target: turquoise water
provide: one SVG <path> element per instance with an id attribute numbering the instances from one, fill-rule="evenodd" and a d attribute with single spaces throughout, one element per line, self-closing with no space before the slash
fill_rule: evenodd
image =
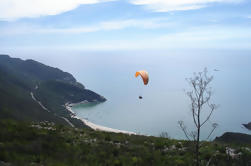
<path id="1" fill-rule="evenodd" d="M 215 104 L 219 104 L 219 108 L 214 112 L 208 125 L 203 127 L 202 135 L 205 139 L 209 131 L 210 125 L 215 122 L 220 125 L 212 137 L 221 135 L 224 131 L 251 133 L 240 125 L 243 123 L 247 123 L 251 121 L 251 63 L 251 51 L 225 51 L 221 50 L 207 51 L 201 51 L 189 50 L 184 52 L 170 51 L 162 51 L 156 52 L 152 51 L 110 52 L 89 52 L 71 51 L 65 52 L 55 51 L 36 53 L 36 54 L 24 52 L 17 55 L 18 57 L 35 59 L 52 66 L 58 67 L 73 74 L 79 82 L 83 83 L 88 88 L 104 96 L 108 100 L 104 103 L 98 104 L 78 105 L 73 109 L 79 117 L 83 117 L 94 123 L 117 129 L 126 130 L 148 135 L 153 135 L 157 136 L 164 131 L 174 138 L 185 138 L 177 123 L 179 120 L 183 120 L 189 129 L 193 129 L 192 117 L 191 116 L 189 101 L 184 91 L 190 89 L 185 79 L 186 78 L 193 76 L 193 72 L 201 71 L 207 66 L 210 75 L 214 75 L 214 79 L 211 85 L 213 89 L 213 95 L 212 100 Z M 144 69 L 149 72 L 150 79 L 148 85 L 144 86 L 140 79 L 134 77 L 135 71 Z M 139 95 L 143 96 L 142 100 L 137 99 Z M 220 71 L 213 71 L 217 69 Z"/>

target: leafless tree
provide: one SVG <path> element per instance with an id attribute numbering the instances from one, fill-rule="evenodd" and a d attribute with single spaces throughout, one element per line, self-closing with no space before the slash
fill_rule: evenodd
<path id="1" fill-rule="evenodd" d="M 195 125 L 196 129 L 196 131 L 192 131 L 192 132 L 188 131 L 183 121 L 179 121 L 178 123 L 180 127 L 184 133 L 187 139 L 190 140 L 192 139 L 195 143 L 195 149 L 196 165 L 199 166 L 200 164 L 199 157 L 200 139 L 201 127 L 207 122 L 208 122 L 212 114 L 217 107 L 216 105 L 210 102 L 210 101 L 212 94 L 211 86 L 210 88 L 209 85 L 213 80 L 213 76 L 208 76 L 207 74 L 208 72 L 206 68 L 205 68 L 203 72 L 195 73 L 194 72 L 194 76 L 188 79 L 187 80 L 192 89 L 186 93 L 190 100 L 191 104 L 191 109 L 193 121 Z M 209 139 L 213 132 L 214 132 L 218 125 L 215 122 L 212 126 L 213 128 L 209 134 L 207 138 Z M 206 110 L 209 110 L 208 114 L 205 119 L 202 119 L 201 116 Z"/>

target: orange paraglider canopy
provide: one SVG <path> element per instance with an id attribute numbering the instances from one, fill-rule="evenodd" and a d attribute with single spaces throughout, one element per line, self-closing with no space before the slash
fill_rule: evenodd
<path id="1" fill-rule="evenodd" d="M 144 85 L 147 85 L 149 81 L 149 79 L 148 72 L 144 70 L 139 70 L 141 71 L 137 71 L 135 74 L 135 77 L 138 77 L 140 75 L 144 83 Z"/>

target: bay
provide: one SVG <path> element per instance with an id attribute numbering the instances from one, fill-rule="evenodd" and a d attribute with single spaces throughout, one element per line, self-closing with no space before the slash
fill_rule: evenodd
<path id="1" fill-rule="evenodd" d="M 211 85 L 213 92 L 212 102 L 220 106 L 213 114 L 208 124 L 202 128 L 202 137 L 205 139 L 210 131 L 210 125 L 215 122 L 219 124 L 211 139 L 228 131 L 235 132 L 251 133 L 240 124 L 251 122 L 251 77 L 250 73 L 251 69 L 251 60 L 250 51 L 230 50 L 201 50 L 143 51 L 81 51 L 71 50 L 63 51 L 57 50 L 35 51 L 27 51 L 13 52 L 13 56 L 25 59 L 30 58 L 41 62 L 51 66 L 57 67 L 65 71 L 72 73 L 76 79 L 90 89 L 104 96 L 108 101 L 98 104 L 78 105 L 73 108 L 74 112 L 81 118 L 85 118 L 94 123 L 116 129 L 131 131 L 141 134 L 158 136 L 162 132 L 166 132 L 173 138 L 181 139 L 185 138 L 177 123 L 179 120 L 183 120 L 189 129 L 194 130 L 188 97 L 185 95 L 185 91 L 190 89 L 186 79 L 193 76 L 193 73 L 201 71 L 207 66 L 209 74 L 215 76 Z M 140 79 L 134 77 L 135 72 L 142 69 L 147 70 L 150 78 L 148 86 L 144 86 Z M 139 95 L 143 96 L 142 100 L 137 99 Z M 207 116 L 209 110 L 204 110 Z"/>

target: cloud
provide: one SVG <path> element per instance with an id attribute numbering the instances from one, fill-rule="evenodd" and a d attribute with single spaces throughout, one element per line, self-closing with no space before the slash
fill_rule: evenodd
<path id="1" fill-rule="evenodd" d="M 217 27 L 209 26 L 204 27 L 202 26 L 182 32 L 173 33 L 169 34 L 164 34 L 156 36 L 142 36 L 142 38 L 138 38 L 122 39 L 119 38 L 115 39 L 109 39 L 107 38 L 96 41 L 82 41 L 78 43 L 74 43 L 65 45 L 58 44 L 56 43 L 52 45 L 46 45 L 34 46 L 42 49 L 51 48 L 60 50 L 63 49 L 75 50 L 98 51 L 102 51 L 106 50 L 110 51 L 123 50 L 172 50 L 195 49 L 246 49 L 250 50 L 251 38 L 251 33 L 249 28 L 241 28 Z M 26 47 L 34 47 L 29 45 Z"/>
<path id="2" fill-rule="evenodd" d="M 21 18 L 27 17 L 31 18 L 36 17 L 50 15 L 55 15 L 72 10 L 76 8 L 82 4 L 93 4 L 112 1 L 120 1 L 118 0 L 0 0 L 0 20 L 5 20 L 9 21 L 14 20 Z M 246 0 L 126 0 L 135 5 L 141 5 L 146 6 L 146 8 L 150 9 L 157 12 L 166 12 L 180 10 L 189 10 L 202 8 L 214 3 L 238 3 Z"/>
<path id="3" fill-rule="evenodd" d="M 68 11 L 72 10 L 78 7 L 79 5 L 84 4 L 92 4 L 110 1 L 112 0 L 0 0 L 0 20 L 6 20 L 8 21 L 17 19 L 25 17 L 36 17 L 48 15 L 55 15 Z"/>
<path id="4" fill-rule="evenodd" d="M 189 10 L 198 9 L 206 7 L 211 4 L 216 3 L 238 3 L 244 1 L 242 0 L 130 0 L 131 3 L 137 5 L 143 5 L 147 8 L 156 12 L 165 12 L 181 10 Z"/>
<path id="5" fill-rule="evenodd" d="M 40 42 L 39 44 L 23 44 L 25 45 L 20 44 L 12 46 L 7 47 L 2 44 L 0 47 L 1 51 L 8 47 L 11 50 L 16 50 L 17 48 L 22 49 L 33 49 L 31 48 L 44 50 L 45 49 L 71 50 L 100 51 L 132 50 L 175 50 L 204 49 L 245 49 L 250 50 L 251 40 L 251 33 L 248 27 L 244 28 L 230 27 L 204 26 L 194 28 L 181 32 L 169 33 L 171 34 L 165 33 L 155 36 L 151 36 L 145 35 L 140 38 L 111 38 L 100 38 L 100 40 L 91 41 L 82 39 L 80 42 L 62 43 L 61 42 L 57 43 Z"/>
<path id="6" fill-rule="evenodd" d="M 162 21 L 167 19 L 157 18 L 159 19 L 132 19 L 124 20 L 108 21 L 102 22 L 92 26 L 85 26 L 77 28 L 71 28 L 57 29 L 59 28 L 46 29 L 38 30 L 42 33 L 86 33 L 93 32 L 102 31 L 119 30 L 127 28 L 133 28 L 148 29 L 152 29 L 157 28 L 166 27 L 171 25 L 171 23 L 167 23 Z"/>
<path id="7" fill-rule="evenodd" d="M 12 35 L 33 34 L 72 34 L 89 33 L 101 31 L 106 31 L 119 30 L 129 28 L 148 29 L 163 28 L 167 27 L 174 26 L 174 23 L 169 22 L 168 23 L 166 18 L 154 18 L 150 19 L 128 19 L 124 20 L 106 21 L 98 23 L 94 25 L 89 25 L 78 27 L 59 28 L 49 27 L 42 27 L 26 24 L 20 24 L 12 26 L 1 27 L 0 30 L 0 36 Z"/>
<path id="8" fill-rule="evenodd" d="M 251 39 L 251 33 L 248 28 L 231 28 L 231 29 L 224 27 L 214 27 L 211 26 L 207 27 L 198 27 L 184 32 L 180 32 L 151 37 L 146 36 L 141 39 L 131 39 L 105 40 L 91 43 L 84 43 L 81 45 L 75 44 L 77 45 L 69 46 L 70 49 L 76 50 L 80 49 L 87 50 L 159 50 L 172 49 L 176 50 L 185 49 L 250 49 Z"/>

